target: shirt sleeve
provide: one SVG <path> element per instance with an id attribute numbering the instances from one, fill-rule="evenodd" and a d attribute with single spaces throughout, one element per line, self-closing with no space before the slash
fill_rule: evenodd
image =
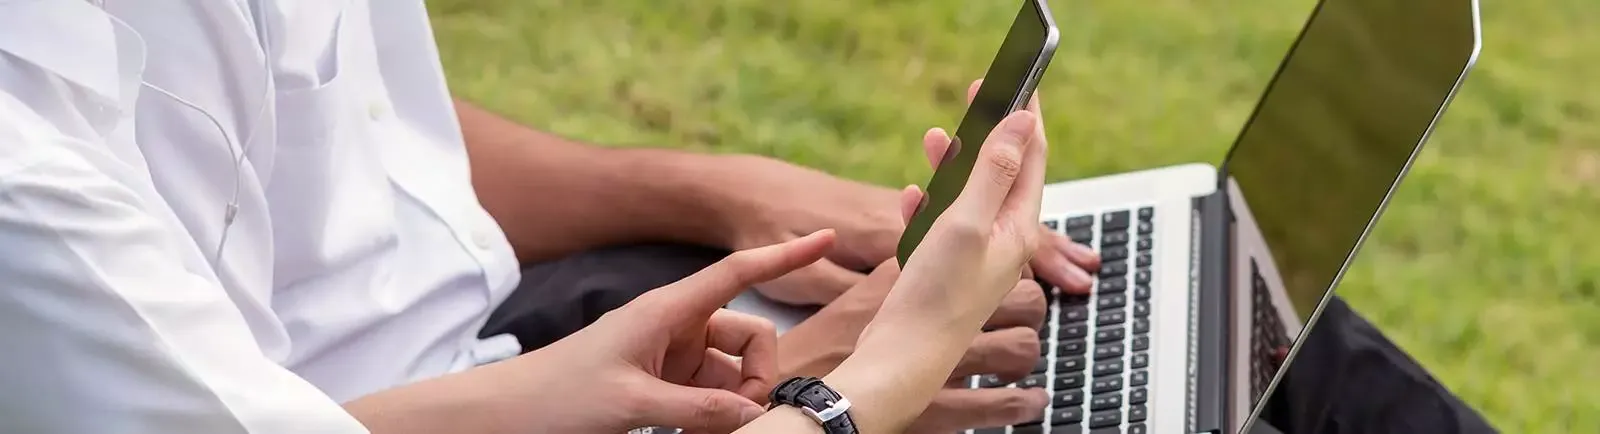
<path id="1" fill-rule="evenodd" d="M 0 61 L 0 433 L 366 433 L 366 429 L 339 405 L 308 382 L 264 356 L 228 293 L 203 271 L 182 265 L 187 249 L 194 249 L 193 239 L 163 216 L 172 214 L 163 201 L 151 196 L 142 168 L 118 158 L 104 143 L 63 133 L 59 125 L 72 122 L 73 90 L 58 79 L 18 80 L 43 75 L 18 73 L 18 63 Z"/>

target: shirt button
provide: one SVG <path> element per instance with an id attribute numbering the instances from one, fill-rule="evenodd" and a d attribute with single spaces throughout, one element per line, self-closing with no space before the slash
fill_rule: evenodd
<path id="1" fill-rule="evenodd" d="M 472 232 L 471 237 L 472 241 L 479 249 L 486 250 L 491 249 L 493 240 L 491 234 L 482 230 L 477 230 Z"/>
<path id="2" fill-rule="evenodd" d="M 389 111 L 387 105 L 381 101 L 375 100 L 368 104 L 368 113 L 370 118 L 375 121 L 380 120 L 387 116 Z"/>

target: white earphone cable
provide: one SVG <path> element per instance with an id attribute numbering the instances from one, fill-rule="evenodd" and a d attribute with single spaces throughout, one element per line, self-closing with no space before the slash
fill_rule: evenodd
<path id="1" fill-rule="evenodd" d="M 242 188 L 243 164 L 248 156 L 249 149 L 261 127 L 262 119 L 272 105 L 268 100 L 272 94 L 273 54 L 271 48 L 269 28 L 265 26 L 265 14 L 256 14 L 263 21 L 257 23 L 263 36 L 262 40 L 265 68 L 259 107 L 248 123 L 250 129 L 241 143 L 236 143 L 218 119 L 196 104 L 165 89 L 141 80 L 141 86 L 155 91 L 197 112 L 207 119 L 223 138 L 229 151 L 230 164 L 234 172 L 232 191 L 224 210 L 223 223 L 216 248 L 212 254 L 212 267 L 219 267 L 231 227 L 238 213 L 240 196 Z M 107 13 L 110 18 L 126 28 L 133 28 L 114 15 Z"/>

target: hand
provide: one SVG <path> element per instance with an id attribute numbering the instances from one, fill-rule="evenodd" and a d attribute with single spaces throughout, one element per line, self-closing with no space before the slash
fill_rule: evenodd
<path id="1" fill-rule="evenodd" d="M 737 164 L 740 174 L 735 176 L 748 194 L 740 195 L 749 202 L 740 207 L 731 248 L 740 249 L 777 243 L 823 228 L 838 230 L 839 240 L 823 260 L 756 287 L 763 295 L 781 302 L 797 305 L 819 305 L 828 303 L 866 277 L 862 272 L 892 255 L 904 226 L 892 205 L 898 196 L 895 190 L 839 178 L 819 171 L 764 157 L 750 156 Z"/>
<path id="2" fill-rule="evenodd" d="M 1041 238 L 1038 249 L 1030 262 L 1032 272 L 1045 281 L 1068 293 L 1077 294 L 1088 294 L 1092 284 L 1091 271 L 1098 271 L 1100 267 L 1100 257 L 1094 250 L 1040 224 Z M 942 128 L 932 128 L 923 137 L 923 148 L 928 161 L 935 169 L 942 162 L 951 142 L 951 137 Z M 971 103 L 982 83 L 980 79 L 970 84 L 967 93 L 967 103 Z M 1037 92 L 1029 106 L 1037 108 Z M 902 202 L 902 207 L 908 206 Z"/>
<path id="3" fill-rule="evenodd" d="M 889 290 L 900 274 L 896 262 L 889 259 L 858 285 L 779 338 L 779 364 L 784 376 L 824 376 L 852 353 L 862 330 L 877 312 Z M 1017 381 L 1029 374 L 1039 357 L 1039 340 L 1037 332 L 1045 320 L 1045 303 L 1042 289 L 1032 279 L 1021 279 L 1017 283 L 985 325 L 986 332 L 974 339 L 951 376 L 952 381 L 962 382 L 970 375 L 995 374 L 1005 381 Z M 1043 390 L 1014 388 L 967 390 L 964 382 L 949 387 L 937 393 L 928 409 L 914 424 L 911 433 L 949 433 L 966 429 L 1008 425 L 1037 419 L 1049 401 Z"/>
<path id="4" fill-rule="evenodd" d="M 898 275 L 894 260 L 887 261 L 862 283 L 780 338 L 780 364 L 788 375 L 817 375 L 831 370 L 856 351 L 855 345 L 866 326 L 884 318 L 875 318 L 891 293 L 920 306 L 900 311 L 922 314 L 976 310 L 988 316 L 983 328 L 991 331 L 976 335 L 952 371 L 944 371 L 953 386 L 934 393 L 927 409 L 910 426 L 911 432 L 948 432 L 1026 422 L 1040 417 L 1049 399 L 1042 390 L 1018 389 L 966 390 L 960 380 L 976 374 L 995 374 L 1005 381 L 1016 381 L 1029 374 L 1039 357 L 1037 329 L 1042 326 L 1045 314 L 1043 291 L 1032 279 L 1024 279 L 1025 264 L 1036 248 L 1038 204 L 1042 183 L 1045 142 L 1034 115 L 1024 114 L 1010 117 L 989 140 L 980 163 L 960 198 L 938 221 L 908 265 L 913 269 L 904 276 Z M 922 199 L 915 187 L 908 189 L 901 203 L 902 217 L 908 221 Z M 1008 289 L 998 300 L 985 300 L 986 288 Z M 994 302 L 1000 303 L 999 309 L 983 310 Z M 806 348 L 804 352 L 785 349 Z"/>
<path id="5" fill-rule="evenodd" d="M 831 247 L 834 237 L 831 231 L 822 231 L 781 244 L 737 252 L 690 277 L 647 293 L 624 306 L 601 317 L 596 323 L 550 346 L 507 362 L 542 377 L 523 384 L 541 384 L 531 398 L 547 400 L 529 409 L 545 408 L 552 416 L 542 419 L 538 432 L 617 434 L 635 428 L 657 426 L 682 428 L 691 432 L 730 432 L 764 413 L 759 403 L 775 384 L 778 376 L 776 337 L 773 325 L 767 320 L 719 308 L 751 285 L 774 278 L 817 261 Z"/>
<path id="6" fill-rule="evenodd" d="M 1043 186 L 1046 145 L 1035 99 L 1027 109 L 1005 117 L 981 145 L 977 161 L 959 196 L 933 223 L 921 245 L 911 257 L 878 312 L 863 331 L 857 350 L 826 377 L 842 394 L 880 406 L 859 413 L 857 422 L 866 429 L 898 432 L 919 427 L 919 417 L 939 395 L 960 366 L 963 356 L 1007 295 L 1015 289 L 1041 240 L 1038 219 Z M 900 205 L 908 220 L 923 199 L 915 187 L 907 189 Z M 1018 416 L 1030 403 L 1026 398 L 1017 400 Z M 1031 404 L 1038 405 L 1043 396 L 1033 392 Z M 1036 361 L 1037 348 L 1026 349 Z"/>

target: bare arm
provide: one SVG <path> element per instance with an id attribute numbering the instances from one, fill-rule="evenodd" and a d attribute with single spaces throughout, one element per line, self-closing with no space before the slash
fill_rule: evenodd
<path id="1" fill-rule="evenodd" d="M 581 143 L 528 128 L 458 99 L 456 106 L 469 153 L 473 185 L 482 204 L 504 229 L 520 261 L 526 262 L 554 258 L 577 251 L 621 243 L 663 241 L 727 247 L 732 243 L 729 216 L 737 215 L 726 169 L 749 157 L 711 155 L 656 149 L 613 149 Z"/>

